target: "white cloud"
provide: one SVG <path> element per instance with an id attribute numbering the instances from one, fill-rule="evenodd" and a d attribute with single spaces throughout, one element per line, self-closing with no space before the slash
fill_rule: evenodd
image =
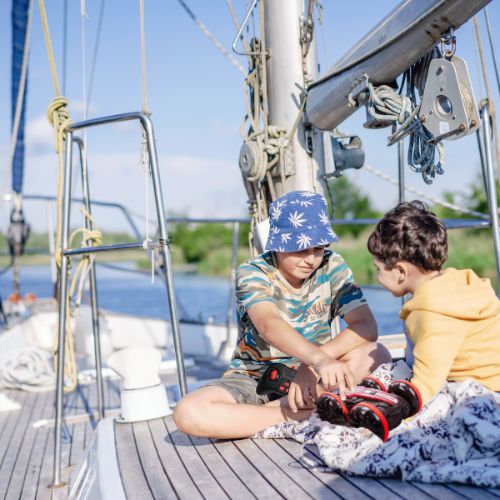
<path id="1" fill-rule="evenodd" d="M 246 217 L 246 194 L 236 162 L 211 158 L 166 155 L 159 158 L 160 174 L 165 205 L 167 212 L 195 217 Z M 90 186 L 92 199 L 122 203 L 131 210 L 145 215 L 146 211 L 144 175 L 139 164 L 139 157 L 124 154 L 108 155 L 89 155 Z M 57 155 L 53 153 L 29 154 L 26 159 L 25 182 L 24 193 L 55 195 L 57 179 Z M 121 230 L 126 228 L 125 218 L 114 210 L 96 209 L 95 214 L 98 225 L 103 228 Z M 40 226 L 41 231 L 46 225 L 45 210 L 36 209 L 35 204 L 31 202 L 26 208 L 27 216 L 35 226 Z M 73 176 L 74 196 L 81 197 L 81 184 L 79 170 L 76 165 Z M 149 217 L 156 217 L 151 190 L 149 196 Z"/>
<path id="2" fill-rule="evenodd" d="M 42 154 L 54 149 L 54 142 L 55 140 L 54 131 L 48 120 L 46 115 L 42 115 L 28 122 L 26 129 L 26 139 L 27 155 L 33 155 Z"/>

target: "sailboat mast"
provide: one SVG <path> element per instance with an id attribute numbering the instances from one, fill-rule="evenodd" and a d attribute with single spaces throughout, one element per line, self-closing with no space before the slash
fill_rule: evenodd
<path id="1" fill-rule="evenodd" d="M 285 177 L 284 185 L 279 174 L 275 178 L 276 196 L 292 190 L 306 190 L 323 192 L 322 181 L 324 169 L 323 134 L 307 125 L 304 113 L 301 113 L 302 100 L 309 81 L 314 80 L 317 76 L 316 48 L 312 35 L 312 17 L 308 17 L 312 9 L 311 1 L 295 0 L 274 0 L 264 2 L 264 36 L 267 55 L 266 62 L 266 78 L 268 101 L 268 116 L 269 124 L 294 134 L 289 139 L 289 146 L 285 149 L 283 157 Z"/>

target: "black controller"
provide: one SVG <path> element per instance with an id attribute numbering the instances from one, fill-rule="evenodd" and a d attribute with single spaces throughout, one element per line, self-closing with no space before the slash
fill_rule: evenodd
<path id="1" fill-rule="evenodd" d="M 258 383 L 256 390 L 257 394 L 261 395 L 268 394 L 283 396 L 288 395 L 290 385 L 294 378 L 297 372 L 296 369 L 292 368 L 280 363 L 272 363 L 265 371 L 262 375 Z"/>

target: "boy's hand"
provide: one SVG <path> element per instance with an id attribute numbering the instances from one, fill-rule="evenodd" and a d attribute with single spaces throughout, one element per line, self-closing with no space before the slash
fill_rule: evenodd
<path id="1" fill-rule="evenodd" d="M 346 389 L 350 390 L 355 386 L 354 382 L 354 378 L 346 363 L 336 360 L 325 353 L 314 366 L 315 371 L 318 373 L 321 379 L 320 383 L 324 387 L 326 391 L 331 391 L 338 387 L 341 399 L 344 400 Z"/>
<path id="2" fill-rule="evenodd" d="M 304 363 L 299 366 L 296 375 L 292 383 L 287 397 L 289 406 L 293 412 L 302 409 L 309 409 L 314 407 L 314 404 L 318 398 L 317 387 L 319 377 L 313 369 Z"/>

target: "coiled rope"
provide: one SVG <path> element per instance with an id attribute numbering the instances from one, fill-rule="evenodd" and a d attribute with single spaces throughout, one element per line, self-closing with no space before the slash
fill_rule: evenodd
<path id="1" fill-rule="evenodd" d="M 9 351 L 0 358 L 0 388 L 13 389 L 19 389 L 32 392 L 48 391 L 55 388 L 55 373 L 50 363 L 49 354 L 42 349 L 31 347 L 32 348 L 13 349 Z"/>
<path id="2" fill-rule="evenodd" d="M 399 125 L 398 129 L 394 130 L 389 139 L 389 144 L 394 144 L 407 135 L 410 135 L 407 160 L 411 170 L 422 175 L 425 184 L 432 184 L 436 174 L 444 174 L 444 148 L 440 142 L 432 142 L 433 136 L 425 127 L 418 117 L 420 105 L 417 101 L 416 90 L 422 95 L 430 60 L 441 56 L 440 50 L 436 47 L 410 68 L 404 75 L 399 92 L 387 85 L 376 87 L 368 82 L 369 96 L 366 106 L 368 112 L 375 121 L 392 123 L 394 128 Z M 402 92 L 406 83 L 406 94 Z"/>

